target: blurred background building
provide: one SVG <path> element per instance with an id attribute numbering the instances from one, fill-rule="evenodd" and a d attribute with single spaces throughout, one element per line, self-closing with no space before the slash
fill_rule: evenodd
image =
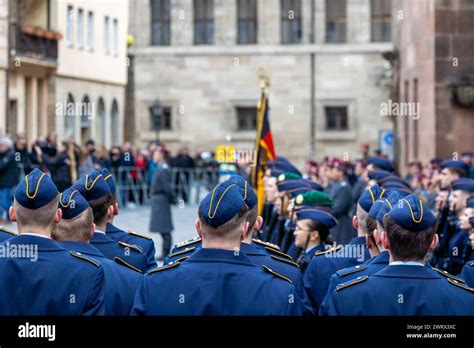
<path id="1" fill-rule="evenodd" d="M 162 111 L 160 138 L 173 150 L 184 144 L 196 149 L 211 150 L 230 139 L 237 148 L 254 148 L 256 105 L 260 95 L 258 72 L 261 66 L 270 77 L 270 111 L 271 125 L 277 152 L 290 158 L 300 164 L 311 155 L 314 148 L 319 159 L 326 155 L 358 157 L 360 144 L 367 143 L 374 149 L 380 147 L 383 135 L 392 130 L 392 119 L 380 116 L 380 106 L 390 95 L 390 66 L 381 53 L 392 51 L 391 34 L 391 0 L 234 0 L 139 0 L 130 2 L 130 31 L 134 38 L 134 44 L 128 49 L 132 64 L 129 74 L 126 138 L 144 144 L 157 138 L 149 108 L 158 103 Z M 315 108 L 310 107 L 314 90 Z M 315 134 L 315 147 L 311 146 Z"/>
<path id="2" fill-rule="evenodd" d="M 45 136 L 50 131 L 57 131 L 61 139 L 71 139 L 80 144 L 91 138 L 95 139 L 97 143 L 109 146 L 120 143 L 123 138 L 123 128 L 125 89 L 127 81 L 127 63 L 128 1 L 124 0 L 119 2 L 111 0 L 94 1 L 90 0 L 10 0 L 0 2 L 0 14 L 3 26 L 0 37 L 0 82 L 4 81 L 9 65 L 9 83 L 2 83 L 5 89 L 0 100 L 0 129 L 12 134 L 23 133 L 31 140 Z M 8 64 L 8 44 L 11 53 Z"/>

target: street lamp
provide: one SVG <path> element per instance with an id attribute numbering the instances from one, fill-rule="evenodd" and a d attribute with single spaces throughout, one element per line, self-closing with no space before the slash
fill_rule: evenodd
<path id="1" fill-rule="evenodd" d="M 161 128 L 163 109 L 159 100 L 155 100 L 151 106 L 150 105 L 149 109 L 151 120 L 152 130 L 156 131 L 156 139 L 159 143 L 159 132 Z"/>

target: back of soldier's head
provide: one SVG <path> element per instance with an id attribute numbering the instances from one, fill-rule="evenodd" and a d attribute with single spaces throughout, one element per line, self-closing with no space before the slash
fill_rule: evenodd
<path id="1" fill-rule="evenodd" d="M 435 217 L 426 205 L 419 199 L 413 195 L 409 195 L 397 203 L 384 217 L 383 223 L 390 246 L 390 251 L 393 259 L 402 261 L 409 260 L 420 260 L 425 258 L 431 244 L 437 228 L 437 221 Z"/>
<path id="2" fill-rule="evenodd" d="M 379 199 L 385 197 L 385 192 L 382 188 L 375 184 L 364 191 L 359 198 L 357 204 L 356 214 L 358 222 L 358 230 L 367 234 L 369 231 L 367 224 L 367 219 L 371 208 L 374 203 Z"/>
<path id="3" fill-rule="evenodd" d="M 199 206 L 198 215 L 201 227 L 203 241 L 210 240 L 230 240 L 235 241 L 239 240 L 243 230 L 243 226 L 246 222 L 248 211 L 248 207 L 245 202 L 235 183 L 228 186 L 220 184 L 216 187 L 204 197 Z"/>
<path id="4" fill-rule="evenodd" d="M 249 229 L 251 232 L 258 218 L 258 198 L 250 184 L 242 176 L 238 175 L 233 175 L 221 185 L 225 187 L 235 184 L 240 192 L 244 201 L 248 208 L 247 220 L 249 224 Z"/>
<path id="5" fill-rule="evenodd" d="M 88 242 L 90 239 L 92 234 L 93 220 L 93 213 L 84 197 L 76 190 L 70 188 L 61 193 L 59 200 L 59 207 L 62 211 L 62 218 L 53 231 L 52 235 L 54 239 L 61 241 L 75 241 Z"/>
<path id="6" fill-rule="evenodd" d="M 35 168 L 30 174 L 26 175 L 24 179 L 19 183 L 15 191 L 14 198 L 14 205 L 15 215 L 19 230 L 27 232 L 27 230 L 32 228 L 47 229 L 52 227 L 56 216 L 58 201 L 58 192 L 56 187 L 49 176 Z"/>

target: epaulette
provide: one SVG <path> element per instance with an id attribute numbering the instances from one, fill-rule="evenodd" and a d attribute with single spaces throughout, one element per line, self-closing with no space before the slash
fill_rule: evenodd
<path id="1" fill-rule="evenodd" d="M 446 278 L 450 283 L 459 287 L 463 289 L 472 292 L 470 293 L 474 293 L 474 288 L 472 288 L 454 279 L 450 278 Z"/>
<path id="2" fill-rule="evenodd" d="M 174 257 L 180 255 L 185 254 L 194 250 L 195 250 L 195 247 L 190 247 L 192 248 L 187 248 L 184 250 L 173 253 L 168 255 L 168 258 Z"/>
<path id="3" fill-rule="evenodd" d="M 293 283 L 290 279 L 272 270 L 267 266 L 266 265 L 262 265 L 262 268 L 267 272 L 281 279 L 285 280 L 291 284 Z"/>
<path id="4" fill-rule="evenodd" d="M 114 257 L 114 261 L 119 264 L 124 266 L 135 271 L 139 273 L 142 273 L 142 271 L 134 266 L 128 263 L 122 259 L 118 257 Z"/>
<path id="5" fill-rule="evenodd" d="M 5 227 L 0 227 L 0 231 L 2 231 L 15 236 L 18 235 L 14 232 L 9 230 L 4 228 Z"/>
<path id="6" fill-rule="evenodd" d="M 344 277 L 351 274 L 359 272 L 363 270 L 367 269 L 367 265 L 355 265 L 357 266 L 342 269 L 336 272 L 336 274 L 340 277 Z"/>
<path id="7" fill-rule="evenodd" d="M 265 249 L 271 253 L 274 253 L 281 256 L 286 258 L 290 260 L 294 260 L 292 259 L 294 258 L 289 255 L 280 251 L 269 247 L 265 247 Z"/>
<path id="8" fill-rule="evenodd" d="M 96 260 L 89 258 L 85 256 L 81 253 L 72 250 L 68 252 L 70 253 L 69 254 L 77 258 L 85 260 L 91 263 L 97 267 L 101 267 L 101 264 Z"/>
<path id="9" fill-rule="evenodd" d="M 286 263 L 295 267 L 300 268 L 300 266 L 296 263 L 288 259 L 281 258 L 273 255 L 270 255 L 272 259 L 273 259 Z"/>
<path id="10" fill-rule="evenodd" d="M 279 246 L 268 242 L 263 241 L 259 239 L 253 239 L 251 240 L 257 244 L 267 247 L 277 250 L 280 250 Z"/>
<path id="11" fill-rule="evenodd" d="M 127 233 L 131 235 L 139 237 L 144 239 L 151 240 L 152 240 L 152 238 L 136 233 L 128 230 Z"/>
<path id="12" fill-rule="evenodd" d="M 467 265 L 472 266 L 474 266 L 474 261 L 470 262 L 468 262 Z"/>
<path id="13" fill-rule="evenodd" d="M 179 258 L 176 260 L 174 261 L 177 262 L 182 262 L 189 258 L 191 256 L 186 256 Z"/>
<path id="14" fill-rule="evenodd" d="M 462 279 L 452 275 L 446 271 L 433 267 L 431 268 L 443 276 L 449 279 L 451 279 L 457 281 L 461 283 L 465 283 L 466 282 Z"/>
<path id="15" fill-rule="evenodd" d="M 190 240 L 185 241 L 177 244 L 175 246 L 176 249 L 179 249 L 183 247 L 197 243 L 201 241 L 201 238 L 197 237 Z"/>
<path id="16" fill-rule="evenodd" d="M 351 286 L 362 282 L 368 279 L 368 277 L 367 275 L 362 277 L 357 277 L 357 278 L 347 283 L 340 284 L 336 287 L 336 291 L 339 291 L 346 288 Z"/>
<path id="17" fill-rule="evenodd" d="M 342 248 L 342 245 L 339 245 L 333 248 L 322 251 L 317 251 L 315 252 L 315 256 L 323 255 L 326 254 L 338 251 Z"/>
<path id="18" fill-rule="evenodd" d="M 148 274 L 151 274 L 155 273 L 169 269 L 173 268 L 179 265 L 181 263 L 179 262 L 174 262 L 172 263 L 167 265 L 159 268 L 154 269 L 148 272 Z"/>
<path id="19" fill-rule="evenodd" d="M 118 244 L 125 248 L 133 249 L 141 254 L 143 254 L 143 249 L 140 247 L 136 245 L 127 243 L 120 241 L 118 241 Z"/>

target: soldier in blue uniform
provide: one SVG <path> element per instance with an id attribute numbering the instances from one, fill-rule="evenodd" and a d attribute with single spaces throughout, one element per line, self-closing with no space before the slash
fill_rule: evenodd
<path id="1" fill-rule="evenodd" d="M 197 232 L 202 238 L 202 248 L 183 262 L 177 262 L 150 272 L 145 275 L 136 297 L 132 314 L 139 315 L 301 315 L 302 306 L 291 280 L 265 266 L 256 266 L 245 253 L 240 252 L 240 244 L 248 231 L 248 208 L 237 186 L 233 184 L 228 186 L 219 185 L 202 200 L 199 207 L 196 225 Z"/>
<path id="2" fill-rule="evenodd" d="M 461 273 L 461 278 L 463 278 L 470 287 L 474 287 L 474 231 L 474 196 L 471 196 L 467 199 L 466 206 L 460 218 L 461 222 L 460 226 L 463 230 L 468 231 L 469 235 L 469 247 L 471 252 L 469 260 L 464 266 Z"/>
<path id="3" fill-rule="evenodd" d="M 5 227 L 0 227 L 0 242 L 2 242 L 15 236 L 17 236 L 18 235 L 14 232 L 4 228 Z"/>
<path id="4" fill-rule="evenodd" d="M 75 252 L 69 252 L 51 238 L 51 234 L 55 226 L 61 219 L 61 211 L 58 207 L 58 190 L 48 175 L 35 168 L 20 182 L 15 191 L 14 198 L 14 204 L 9 213 L 11 220 L 17 223 L 19 235 L 11 238 L 1 244 L 2 249 L 15 250 L 23 250 L 22 255 L 17 254 L 0 258 L 0 315 L 103 315 L 105 310 L 104 301 L 105 284 L 103 267 L 99 261 L 93 259 Z"/>
<path id="5" fill-rule="evenodd" d="M 112 205 L 112 194 L 100 171 L 94 171 L 92 174 L 82 177 L 73 184 L 72 188 L 78 190 L 87 201 L 93 212 L 96 230 L 90 242 L 93 245 L 106 257 L 112 260 L 116 257 L 120 258 L 141 271 L 146 272 L 147 258 L 142 248 L 136 245 L 120 241 L 116 241 L 108 237 L 105 232 L 107 221 L 110 221 L 114 213 L 114 209 Z"/>
<path id="6" fill-rule="evenodd" d="M 354 229 L 357 229 L 358 237 L 353 238 L 350 243 L 344 246 L 340 245 L 324 251 L 316 252 L 307 269 L 304 275 L 304 285 L 312 302 L 315 313 L 318 313 L 321 304 L 328 290 L 330 278 L 336 271 L 345 268 L 358 265 L 368 260 L 371 256 L 366 246 L 366 238 L 367 232 L 366 219 L 373 203 L 378 199 L 384 197 L 385 191 L 377 185 L 373 186 L 365 190 L 358 201 L 356 213 L 352 221 Z"/>
<path id="7" fill-rule="evenodd" d="M 141 247 L 147 257 L 147 262 L 146 269 L 149 270 L 156 268 L 157 264 L 155 258 L 155 248 L 153 240 L 151 238 L 129 231 L 127 232 L 119 228 L 113 224 L 114 216 L 118 215 L 119 211 L 116 186 L 112 175 L 108 169 L 105 168 L 101 170 L 102 175 L 110 190 L 112 195 L 112 205 L 114 210 L 114 214 L 109 222 L 107 220 L 106 231 L 106 236 L 116 241 L 120 241 Z"/>
<path id="8" fill-rule="evenodd" d="M 387 172 L 394 173 L 395 172 L 395 168 L 391 162 L 387 159 L 383 157 L 377 156 L 372 156 L 374 157 L 369 157 L 367 160 L 367 169 L 369 172 L 375 170 L 382 170 Z"/>
<path id="9" fill-rule="evenodd" d="M 129 315 L 132 308 L 135 294 L 142 276 L 141 271 L 129 264 L 121 258 L 117 257 L 113 261 L 103 256 L 99 250 L 89 243 L 89 242 L 95 231 L 95 227 L 93 221 L 93 213 L 87 202 L 78 191 L 70 188 L 61 193 L 59 203 L 59 207 L 62 211 L 62 219 L 58 224 L 52 235 L 55 240 L 66 249 L 73 251 L 82 256 L 89 257 L 100 262 L 104 271 L 106 288 L 105 291 L 105 315 Z"/>
<path id="10" fill-rule="evenodd" d="M 425 259 L 428 252 L 434 250 L 438 241 L 438 237 L 436 233 L 437 222 L 435 217 L 424 203 L 411 194 L 398 202 L 384 217 L 385 232 L 381 234 L 384 247 L 390 251 L 390 264 L 378 272 L 369 276 L 365 275 L 338 286 L 329 299 L 327 313 L 332 315 L 474 315 L 474 289 L 452 278 L 443 276 L 438 272 L 425 265 Z"/>

